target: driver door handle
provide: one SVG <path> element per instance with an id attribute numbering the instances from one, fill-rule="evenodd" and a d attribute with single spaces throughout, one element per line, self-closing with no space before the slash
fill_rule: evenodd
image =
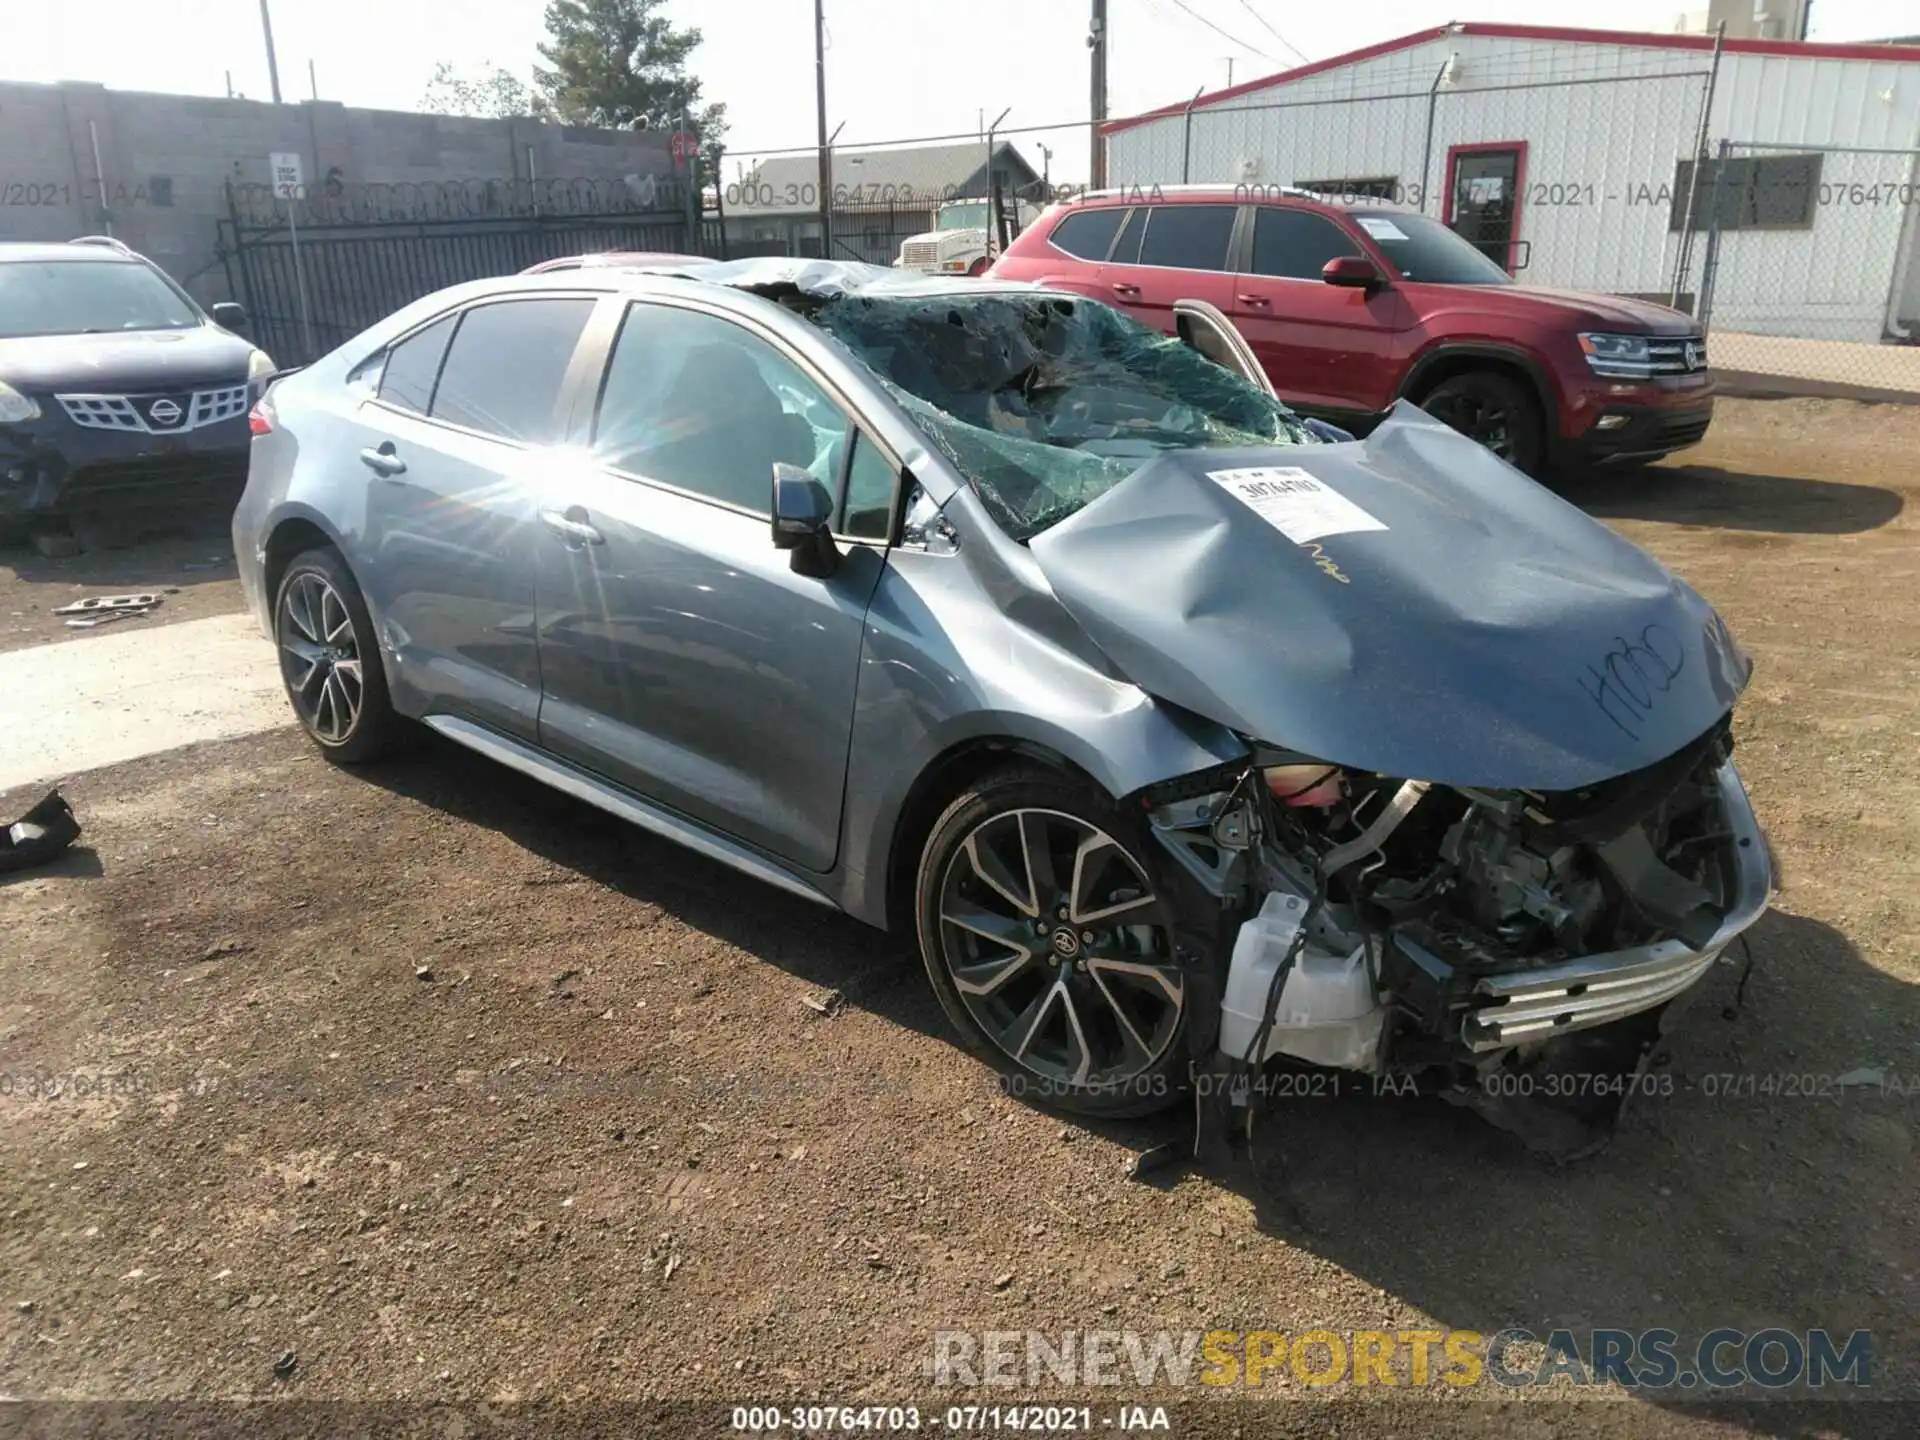
<path id="1" fill-rule="evenodd" d="M 1241 294 L 1236 297 L 1240 302 L 1251 307 L 1269 307 L 1271 303 L 1269 297 L 1253 294 Z"/>
<path id="2" fill-rule="evenodd" d="M 386 441 L 376 448 L 363 448 L 359 456 L 365 464 L 377 473 L 387 477 L 404 473 L 407 467 L 404 461 L 399 458 L 392 441 Z"/>
<path id="3" fill-rule="evenodd" d="M 583 520 L 571 519 L 567 513 L 554 509 L 544 509 L 539 512 L 542 523 L 556 535 L 574 545 L 603 544 L 603 536 L 597 528 Z"/>
<path id="4" fill-rule="evenodd" d="M 1117 282 L 1111 285 L 1114 294 L 1130 298 L 1139 296 L 1141 292 L 1138 285 L 1126 282 Z"/>

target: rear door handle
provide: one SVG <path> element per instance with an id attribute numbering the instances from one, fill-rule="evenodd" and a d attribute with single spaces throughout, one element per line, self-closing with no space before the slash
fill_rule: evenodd
<path id="1" fill-rule="evenodd" d="M 568 513 L 553 509 L 543 509 L 540 513 L 540 519 L 554 534 L 575 546 L 604 543 L 602 533 L 590 523 L 572 518 Z"/>
<path id="2" fill-rule="evenodd" d="M 1249 306 L 1265 308 L 1270 306 L 1271 302 L 1268 297 L 1251 294 L 1240 294 L 1237 298 L 1240 302 Z"/>
<path id="3" fill-rule="evenodd" d="M 1111 288 L 1115 294 L 1125 297 L 1137 297 L 1141 293 L 1139 285 L 1123 282 L 1119 282 L 1112 284 Z"/>
<path id="4" fill-rule="evenodd" d="M 367 466 L 383 476 L 389 476 L 405 473 L 406 463 L 398 457 L 393 442 L 386 441 L 376 448 L 365 448 L 360 453 L 360 457 Z"/>

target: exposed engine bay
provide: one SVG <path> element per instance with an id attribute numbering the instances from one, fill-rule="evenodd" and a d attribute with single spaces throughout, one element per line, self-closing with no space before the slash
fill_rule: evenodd
<path id="1" fill-rule="evenodd" d="M 1764 909 L 1772 881 L 1766 844 L 1730 762 L 1731 735 L 1725 718 L 1682 750 L 1650 767 L 1575 791 L 1484 790 L 1367 774 L 1257 746 L 1252 764 L 1159 787 L 1146 797 L 1154 834 L 1175 862 L 1241 919 L 1221 984 L 1220 1056 L 1244 1068 L 1282 1059 L 1369 1073 L 1413 1076 L 1552 1150 L 1578 1149 L 1586 1130 L 1524 1120 L 1501 1102 L 1533 1087 L 1497 1083 L 1496 1076 L 1571 1065 L 1632 1074 L 1643 1063 L 1665 1006 L 1693 985 Z M 1616 1110 L 1624 1085 L 1589 1084 L 1585 1120 Z"/>

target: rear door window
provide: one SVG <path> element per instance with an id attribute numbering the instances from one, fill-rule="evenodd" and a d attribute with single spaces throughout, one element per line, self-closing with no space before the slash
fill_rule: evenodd
<path id="1" fill-rule="evenodd" d="M 1319 280 L 1324 266 L 1334 258 L 1363 254 L 1357 243 L 1333 221 L 1314 212 L 1278 207 L 1260 207 L 1256 214 L 1251 271 L 1262 276 Z"/>
<path id="2" fill-rule="evenodd" d="M 1105 209 L 1085 210 L 1068 216 L 1057 225 L 1049 238 L 1052 245 L 1074 256 L 1096 262 L 1104 260 L 1127 213 L 1124 208 L 1114 207 Z"/>
<path id="3" fill-rule="evenodd" d="M 451 314 L 415 333 L 389 351 L 379 379 L 379 397 L 386 404 L 421 415 L 429 413 L 435 383 L 458 317 Z"/>
<path id="4" fill-rule="evenodd" d="M 1227 267 L 1228 248 L 1239 207 L 1232 205 L 1164 205 L 1152 207 L 1141 246 L 1138 264 L 1193 270 L 1224 271 Z"/>
<path id="5" fill-rule="evenodd" d="M 484 304 L 464 312 L 440 372 L 429 413 L 436 419 L 522 444 L 545 445 L 559 439 L 558 401 L 570 361 L 595 301 L 587 298 L 545 297 Z"/>

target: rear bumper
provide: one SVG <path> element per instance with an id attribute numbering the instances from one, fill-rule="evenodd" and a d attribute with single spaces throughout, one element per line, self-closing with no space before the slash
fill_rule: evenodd
<path id="1" fill-rule="evenodd" d="M 134 507 L 188 508 L 200 505 L 232 505 L 243 489 L 247 474 L 250 434 L 245 416 L 175 435 L 146 435 L 87 430 L 61 422 L 0 427 L 0 518 L 62 517 L 116 512 Z"/>

